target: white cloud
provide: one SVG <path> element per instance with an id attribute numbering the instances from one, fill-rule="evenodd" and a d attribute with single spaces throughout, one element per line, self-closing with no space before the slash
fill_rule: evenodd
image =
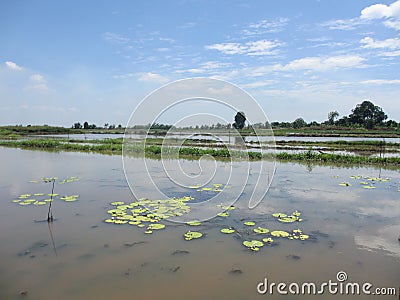
<path id="1" fill-rule="evenodd" d="M 375 4 L 367 7 L 362 10 L 360 18 L 368 20 L 377 19 L 387 19 L 384 23 L 386 26 L 400 31 L 400 0 L 399 0 L 389 5 L 383 4 Z"/>
<path id="2" fill-rule="evenodd" d="M 165 83 L 169 81 L 169 79 L 159 74 L 158 74 L 150 72 L 146 73 L 141 73 L 138 79 L 141 81 L 158 83 L 161 84 Z"/>
<path id="3" fill-rule="evenodd" d="M 295 60 L 294 60 L 283 66 L 281 65 L 275 65 L 274 68 L 276 70 L 288 71 L 303 70 L 324 71 L 341 68 L 352 68 L 361 66 L 364 60 L 365 59 L 357 55 L 339 55 L 341 56 L 321 57 L 307 57 Z"/>
<path id="4" fill-rule="evenodd" d="M 366 22 L 357 18 L 353 18 L 349 19 L 344 19 L 332 20 L 319 24 L 322 26 L 332 30 L 353 30 L 360 26 L 361 25 L 365 24 Z"/>
<path id="5" fill-rule="evenodd" d="M 43 76 L 39 74 L 34 74 L 30 76 L 30 80 L 34 82 L 41 83 L 45 83 L 46 81 L 44 77 L 45 76 Z"/>
<path id="6" fill-rule="evenodd" d="M 361 18 L 364 19 L 376 19 L 394 17 L 400 17 L 400 1 L 397 1 L 388 6 L 388 5 L 383 4 L 375 4 L 365 8 L 361 11 Z"/>
<path id="7" fill-rule="evenodd" d="M 122 35 L 110 32 L 106 32 L 104 35 L 104 38 L 108 41 L 113 42 L 119 44 L 125 44 L 129 42 L 130 41 L 129 38 L 122 36 Z"/>
<path id="8" fill-rule="evenodd" d="M 374 79 L 372 80 L 366 80 L 361 82 L 361 84 L 372 85 L 372 84 L 377 85 L 394 84 L 400 84 L 400 79 L 393 79 L 389 80 L 385 79 Z"/>
<path id="9" fill-rule="evenodd" d="M 392 51 L 384 52 L 380 54 L 379 55 L 379 56 L 394 57 L 400 56 L 400 50 L 395 50 L 397 51 Z"/>
<path id="10" fill-rule="evenodd" d="M 24 69 L 23 68 L 19 66 L 15 63 L 11 61 L 6 61 L 5 64 L 8 69 L 16 71 L 20 71 Z"/>
<path id="11" fill-rule="evenodd" d="M 400 48 L 400 38 L 393 38 L 380 41 L 374 39 L 370 37 L 366 37 L 361 40 L 360 39 L 360 43 L 365 44 L 361 47 L 366 48 L 371 48 L 376 49 L 381 48 L 396 49 Z"/>
<path id="12" fill-rule="evenodd" d="M 204 46 L 208 50 L 217 50 L 225 54 L 233 55 L 236 54 L 244 54 L 249 56 L 268 55 L 272 55 L 277 53 L 276 48 L 283 45 L 283 43 L 276 41 L 263 40 L 254 41 L 245 43 L 220 43 Z"/>
<path id="13" fill-rule="evenodd" d="M 247 84 L 241 85 L 242 87 L 249 88 L 255 88 L 262 87 L 275 84 L 279 81 L 273 80 L 262 80 L 264 81 L 260 81 L 252 82 Z"/>
<path id="14" fill-rule="evenodd" d="M 249 24 L 248 28 L 243 30 L 242 33 L 247 36 L 258 35 L 269 33 L 275 33 L 283 31 L 285 27 L 288 23 L 289 19 L 285 18 L 281 18 L 275 21 L 267 20 L 264 20 L 266 19 L 253 23 Z"/>

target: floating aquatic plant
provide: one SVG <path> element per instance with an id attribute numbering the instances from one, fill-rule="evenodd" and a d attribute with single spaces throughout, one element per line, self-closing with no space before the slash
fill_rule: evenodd
<path id="1" fill-rule="evenodd" d="M 256 233 L 262 234 L 266 234 L 269 233 L 270 230 L 266 228 L 259 227 L 252 230 Z"/>
<path id="2" fill-rule="evenodd" d="M 279 230 L 274 230 L 276 231 L 272 231 L 271 234 L 272 236 L 279 237 L 289 237 L 290 234 L 288 232 Z"/>
<path id="3" fill-rule="evenodd" d="M 272 243 L 275 241 L 270 237 L 266 238 L 264 238 L 261 240 L 265 243 Z"/>
<path id="4" fill-rule="evenodd" d="M 231 228 L 224 228 L 220 230 L 221 232 L 226 234 L 230 234 L 235 232 L 235 230 Z"/>
<path id="5" fill-rule="evenodd" d="M 251 221 L 248 221 L 244 222 L 244 225 L 249 226 L 254 226 L 255 224 L 255 222 Z"/>
<path id="6" fill-rule="evenodd" d="M 351 184 L 347 182 L 342 182 L 338 184 L 341 186 L 346 186 L 344 187 L 351 186 Z"/>
<path id="7" fill-rule="evenodd" d="M 364 184 L 363 188 L 368 189 L 375 189 L 375 186 L 365 185 Z"/>
<path id="8" fill-rule="evenodd" d="M 197 226 L 201 225 L 201 222 L 197 221 L 189 221 L 191 222 L 187 222 L 186 224 L 192 226 Z"/>
<path id="9" fill-rule="evenodd" d="M 201 238 L 204 235 L 200 232 L 193 231 L 189 231 L 184 234 L 184 236 L 185 240 L 189 241 L 189 240 Z"/>
<path id="10" fill-rule="evenodd" d="M 253 251 L 259 251 L 259 248 L 265 245 L 264 244 L 264 243 L 260 241 L 256 240 L 251 240 L 253 241 L 243 241 L 243 245 Z"/>
<path id="11" fill-rule="evenodd" d="M 221 212 L 223 213 L 219 213 L 218 216 L 223 217 L 229 217 L 230 214 L 227 212 Z"/>

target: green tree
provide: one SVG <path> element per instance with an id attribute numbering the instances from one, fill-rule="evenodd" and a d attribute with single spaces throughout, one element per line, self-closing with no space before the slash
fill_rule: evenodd
<path id="1" fill-rule="evenodd" d="M 328 118 L 328 124 L 330 125 L 334 125 L 335 121 L 335 120 L 339 115 L 340 114 L 336 111 L 331 111 L 330 113 L 329 111 Z"/>
<path id="2" fill-rule="evenodd" d="M 83 127 L 85 129 L 89 129 L 89 123 L 86 121 L 85 120 Z"/>
<path id="3" fill-rule="evenodd" d="M 307 124 L 303 118 L 297 118 L 292 124 L 293 128 L 297 129 L 299 128 L 306 127 L 307 125 Z"/>
<path id="4" fill-rule="evenodd" d="M 76 129 L 81 129 L 82 127 L 82 125 L 78 122 L 76 123 L 74 123 L 73 128 Z"/>
<path id="5" fill-rule="evenodd" d="M 246 119 L 245 113 L 243 112 L 237 112 L 236 116 L 234 118 L 235 122 L 233 123 L 233 127 L 240 130 L 244 128 Z"/>
<path id="6" fill-rule="evenodd" d="M 354 108 L 349 116 L 350 123 L 355 124 L 361 125 L 368 129 L 372 129 L 375 125 L 382 125 L 383 121 L 387 119 L 387 115 L 383 111 L 381 107 L 375 105 L 371 102 L 366 100 L 359 104 Z"/>

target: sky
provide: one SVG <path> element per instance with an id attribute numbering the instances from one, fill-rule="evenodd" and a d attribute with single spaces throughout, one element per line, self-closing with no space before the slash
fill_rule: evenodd
<path id="1" fill-rule="evenodd" d="M 400 121 L 400 1 L 368 0 L 278 0 L 230 1 L 224 0 L 116 1 L 39 1 L 5 0 L 0 2 L 0 125 L 39 124 L 70 126 L 74 123 L 87 121 L 102 127 L 105 123 L 126 125 L 138 104 L 150 93 L 168 83 L 187 78 L 212 78 L 227 81 L 249 93 L 259 104 L 270 121 L 292 121 L 300 116 L 308 122 L 326 120 L 329 112 L 335 110 L 342 116 L 348 115 L 355 106 L 366 99 L 382 107 L 390 119 Z M 174 123 L 173 113 L 164 122 Z M 246 104 L 237 109 L 246 111 Z"/>

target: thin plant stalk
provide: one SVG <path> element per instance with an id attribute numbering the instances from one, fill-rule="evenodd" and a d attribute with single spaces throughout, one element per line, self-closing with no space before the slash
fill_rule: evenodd
<path id="1" fill-rule="evenodd" d="M 51 196 L 50 200 L 51 200 L 49 204 L 48 215 L 47 221 L 49 222 L 53 222 L 54 219 L 53 218 L 51 207 L 52 207 L 53 198 L 54 188 L 55 180 L 53 177 L 52 182 L 52 189 Z"/>

